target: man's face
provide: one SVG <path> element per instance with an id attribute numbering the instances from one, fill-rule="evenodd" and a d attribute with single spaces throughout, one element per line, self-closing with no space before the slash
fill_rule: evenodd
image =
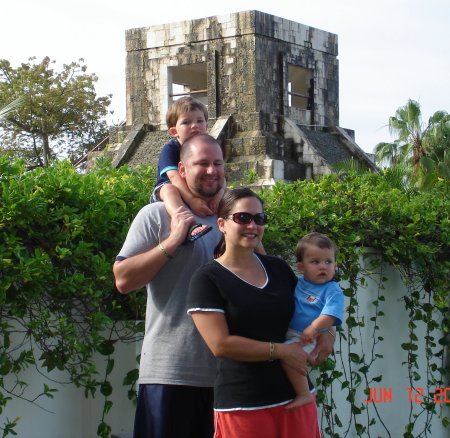
<path id="1" fill-rule="evenodd" d="M 224 184 L 224 163 L 222 151 L 219 145 L 214 143 L 208 143 L 201 136 L 192 140 L 191 150 L 187 157 L 179 165 L 179 170 L 181 177 L 185 179 L 188 187 L 194 195 L 207 199 L 211 198 L 218 193 Z"/>

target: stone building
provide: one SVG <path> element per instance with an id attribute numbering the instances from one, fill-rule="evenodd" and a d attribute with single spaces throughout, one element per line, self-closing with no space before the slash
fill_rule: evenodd
<path id="1" fill-rule="evenodd" d="M 210 134 L 219 139 L 225 151 L 227 181 L 251 180 L 260 185 L 270 185 L 279 180 L 309 179 L 332 171 L 332 166 L 338 162 L 353 159 L 367 168 L 375 169 L 373 162 L 354 142 L 354 132 L 339 127 L 339 80 L 337 35 L 285 19 L 257 11 L 248 11 L 181 22 L 128 30 L 126 34 L 126 103 L 127 109 L 126 126 L 111 130 L 109 152 L 114 158 L 113 165 L 157 164 L 160 149 L 169 138 L 165 121 L 165 113 L 173 100 L 182 95 L 191 95 L 207 104 L 210 119 L 208 123 Z"/>

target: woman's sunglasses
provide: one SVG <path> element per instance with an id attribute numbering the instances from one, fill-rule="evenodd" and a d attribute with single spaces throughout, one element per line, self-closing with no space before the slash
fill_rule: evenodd
<path id="1" fill-rule="evenodd" d="M 246 225 L 250 224 L 252 220 L 254 221 L 256 225 L 266 225 L 268 220 L 267 215 L 264 213 L 258 213 L 253 215 L 253 214 L 245 212 L 239 212 L 232 214 L 231 217 L 234 222 L 239 224 Z"/>

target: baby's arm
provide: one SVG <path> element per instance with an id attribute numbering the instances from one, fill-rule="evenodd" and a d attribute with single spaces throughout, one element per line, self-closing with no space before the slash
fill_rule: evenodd
<path id="1" fill-rule="evenodd" d="M 196 196 L 189 190 L 185 181 L 179 174 L 176 170 L 167 171 L 167 175 L 171 182 L 173 186 L 177 188 L 183 201 L 188 204 L 191 209 L 193 213 L 199 216 L 205 216 L 214 214 L 208 205 L 207 202 Z M 166 201 L 163 199 L 164 203 Z"/>
<path id="2" fill-rule="evenodd" d="M 301 335 L 301 339 L 303 342 L 310 343 L 319 335 L 321 331 L 330 327 L 334 325 L 336 318 L 332 316 L 323 314 L 318 317 L 305 329 L 303 331 Z"/>

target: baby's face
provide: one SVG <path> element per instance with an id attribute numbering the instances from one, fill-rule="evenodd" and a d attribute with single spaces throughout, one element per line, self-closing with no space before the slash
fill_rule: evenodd
<path id="1" fill-rule="evenodd" d="M 298 263 L 298 270 L 303 273 L 306 280 L 316 284 L 323 284 L 333 279 L 336 269 L 335 255 L 333 250 L 325 248 L 320 248 L 313 245 L 308 245 L 305 250 L 303 258 L 303 261 Z"/>
<path id="2" fill-rule="evenodd" d="M 207 122 L 205 119 L 204 113 L 199 109 L 198 109 L 182 114 L 178 119 L 175 128 L 175 132 L 170 133 L 176 137 L 181 145 L 188 139 L 198 134 L 202 134 L 207 132 Z"/>

